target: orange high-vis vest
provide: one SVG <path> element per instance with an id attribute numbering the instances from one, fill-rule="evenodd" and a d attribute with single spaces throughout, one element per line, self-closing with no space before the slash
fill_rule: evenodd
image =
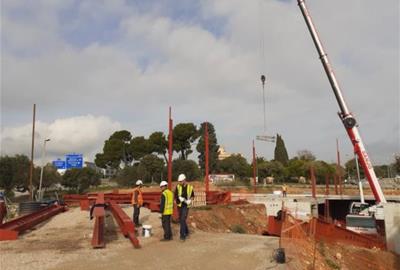
<path id="1" fill-rule="evenodd" d="M 137 190 L 138 192 L 137 202 L 138 206 L 142 206 L 143 204 L 143 199 L 142 192 L 138 187 L 134 189 L 132 195 L 131 203 L 132 205 L 136 205 L 136 203 L 134 199 L 136 199 L 133 197 L 135 197 L 134 195 Z"/>

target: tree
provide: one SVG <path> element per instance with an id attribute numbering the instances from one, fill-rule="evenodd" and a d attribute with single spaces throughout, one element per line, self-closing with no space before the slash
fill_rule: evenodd
<path id="1" fill-rule="evenodd" d="M 218 169 L 217 169 L 219 173 L 223 173 L 236 174 L 234 175 L 238 177 L 241 178 L 247 177 L 251 175 L 251 166 L 244 157 L 243 157 L 239 154 L 235 155 L 232 155 L 220 161 L 218 161 Z"/>
<path id="2" fill-rule="evenodd" d="M 62 178 L 62 185 L 66 187 L 71 189 L 71 190 L 80 194 L 88 190 L 90 186 L 96 186 L 100 184 L 100 176 L 95 170 L 91 168 L 85 167 L 86 168 L 79 169 L 73 168 L 75 169 L 70 169 L 66 171 Z"/>
<path id="3" fill-rule="evenodd" d="M 122 131 L 117 131 L 112 134 L 109 139 L 114 139 L 122 141 L 127 143 L 131 140 L 132 136 L 130 132 L 126 130 L 120 130 Z"/>
<path id="4" fill-rule="evenodd" d="M 0 187 L 4 189 L 7 196 L 13 195 L 12 191 L 15 187 L 23 189 L 28 189 L 29 187 L 28 178 L 29 180 L 30 161 L 28 157 L 24 155 L 15 155 L 14 157 L 6 156 L 0 156 Z"/>
<path id="5" fill-rule="evenodd" d="M 151 154 L 152 152 L 151 146 L 149 142 L 145 137 L 141 136 L 137 136 L 139 137 L 135 137 L 131 140 L 129 149 L 132 154 L 133 158 L 138 161 L 146 155 Z"/>
<path id="6" fill-rule="evenodd" d="M 326 178 L 326 176 L 331 176 L 335 175 L 336 171 L 336 164 L 333 164 L 331 165 L 323 161 L 319 160 L 318 161 L 314 161 L 309 163 L 310 165 L 314 166 L 315 175 L 317 184 L 325 184 Z M 310 172 L 308 174 L 310 177 Z"/>
<path id="7" fill-rule="evenodd" d="M 291 159 L 288 164 L 287 167 L 288 175 L 290 179 L 297 179 L 302 176 L 304 177 L 309 174 L 308 173 L 307 171 L 309 167 L 309 161 L 307 161 L 296 157 L 292 159 Z"/>
<path id="8" fill-rule="evenodd" d="M 392 166 L 394 167 L 395 173 L 400 174 L 400 154 L 396 154 L 398 155 L 395 155 L 395 159 L 393 164 Z"/>
<path id="9" fill-rule="evenodd" d="M 164 167 L 164 160 L 152 154 L 148 154 L 141 159 L 138 169 L 138 177 L 145 182 L 150 183 L 154 181 L 158 183 L 161 182 L 161 179 L 163 175 Z"/>
<path id="10" fill-rule="evenodd" d="M 104 142 L 103 153 L 97 153 L 95 157 L 95 163 L 98 167 L 102 168 L 106 168 L 108 166 L 114 168 L 118 168 L 122 161 L 125 165 L 129 165 L 132 161 L 132 154 L 130 150 L 130 142 L 131 136 L 130 132 L 125 130 L 120 130 L 122 131 L 117 131 L 112 134 L 109 139 Z"/>
<path id="11" fill-rule="evenodd" d="M 148 142 L 149 140 L 150 148 L 152 153 L 156 153 L 160 155 L 163 155 L 165 162 L 168 162 L 167 156 L 166 155 L 168 147 L 168 142 L 166 139 L 166 137 L 163 132 L 153 132 L 149 137 Z"/>
<path id="12" fill-rule="evenodd" d="M 315 155 L 310 151 L 308 150 L 301 150 L 297 152 L 297 155 L 300 160 L 309 161 L 315 161 L 316 159 Z"/>
<path id="13" fill-rule="evenodd" d="M 118 172 L 115 178 L 115 180 L 118 184 L 119 186 L 126 187 L 133 187 L 138 179 L 140 179 L 139 174 L 139 169 L 138 171 L 139 164 L 134 164 L 136 165 L 124 167 L 123 169 Z"/>
<path id="14" fill-rule="evenodd" d="M 214 126 L 211 123 L 207 123 L 208 136 L 209 152 L 209 166 L 210 172 L 211 172 L 215 170 L 217 166 L 218 154 L 219 145 L 217 144 L 217 140 Z M 199 128 L 198 134 L 200 138 L 196 147 L 196 149 L 199 153 L 198 157 L 199 159 L 199 165 L 201 169 L 205 170 L 205 140 L 204 136 L 205 132 L 205 122 L 200 125 L 200 130 Z"/>
<path id="15" fill-rule="evenodd" d="M 265 169 L 268 175 L 274 177 L 274 179 L 278 182 L 282 182 L 286 179 L 287 175 L 287 171 L 281 162 L 275 160 L 271 160 L 273 161 L 267 162 Z"/>
<path id="16" fill-rule="evenodd" d="M 381 165 L 379 166 L 373 166 L 377 177 L 380 178 L 384 178 L 388 177 L 388 176 L 390 172 L 390 165 Z"/>
<path id="17" fill-rule="evenodd" d="M 49 163 L 44 166 L 43 171 L 42 184 L 42 188 L 45 192 L 45 190 L 62 181 L 62 178 L 55 167 L 50 163 Z M 35 166 L 33 175 L 33 179 L 34 197 L 40 186 L 40 179 L 41 167 L 36 167 Z"/>
<path id="18" fill-rule="evenodd" d="M 281 136 L 282 135 L 277 134 L 275 151 L 274 152 L 274 160 L 277 161 L 281 162 L 282 164 L 286 166 L 289 160 L 287 151 L 283 140 Z"/>
<path id="19" fill-rule="evenodd" d="M 345 163 L 345 167 L 347 174 L 347 179 L 357 179 L 358 175 L 357 177 L 356 163 L 354 158 Z M 365 178 L 365 176 L 364 171 L 359 162 L 360 177 L 361 179 Z"/>
<path id="20" fill-rule="evenodd" d="M 175 159 L 172 164 L 173 168 L 173 179 L 178 179 L 178 175 L 182 173 L 185 174 L 186 178 L 189 180 L 196 180 L 200 178 L 200 170 L 196 162 L 192 160 L 187 160 Z"/>
<path id="21" fill-rule="evenodd" d="M 173 130 L 173 147 L 174 151 L 180 153 L 180 159 L 185 160 L 187 159 L 188 155 L 189 155 L 193 152 L 191 149 L 191 143 L 192 143 L 197 139 L 198 135 L 198 133 L 196 127 L 193 123 L 181 123 L 177 125 L 176 125 Z"/>

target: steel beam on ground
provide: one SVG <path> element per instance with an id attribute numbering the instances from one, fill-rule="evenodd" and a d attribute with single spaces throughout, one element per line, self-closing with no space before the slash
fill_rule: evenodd
<path id="1" fill-rule="evenodd" d="M 27 230 L 57 214 L 65 211 L 68 209 L 64 206 L 56 205 L 50 205 L 38 211 L 15 219 L 0 225 L 0 241 L 5 240 L 16 240 L 19 234 Z"/>
<path id="2" fill-rule="evenodd" d="M 135 227 L 134 223 L 118 204 L 112 201 L 111 201 L 109 205 L 114 218 L 117 222 L 121 230 L 121 232 L 125 237 L 129 238 L 131 242 L 135 248 L 140 248 L 140 245 L 138 240 L 136 236 Z"/>
<path id="3" fill-rule="evenodd" d="M 104 202 L 105 204 L 104 197 L 104 193 L 98 193 L 97 196 L 96 203 L 94 206 L 93 213 L 95 220 L 95 221 L 92 240 L 91 245 L 92 243 L 93 248 L 103 248 L 105 247 L 104 234 L 104 227 L 105 215 Z"/>

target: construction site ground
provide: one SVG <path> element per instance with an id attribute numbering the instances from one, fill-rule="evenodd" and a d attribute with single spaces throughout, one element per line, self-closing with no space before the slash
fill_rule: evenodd
<path id="1" fill-rule="evenodd" d="M 279 247 L 279 238 L 263 236 L 267 226 L 266 210 L 264 204 L 237 203 L 228 205 L 203 206 L 189 210 L 188 224 L 192 233 L 190 238 L 183 243 L 179 241 L 179 224 L 172 224 L 174 240 L 169 242 L 159 242 L 163 235 L 159 213 L 153 213 L 143 207 L 141 211 L 141 223 L 152 225 L 154 234 L 149 238 L 139 237 L 142 249 L 134 249 L 129 240 L 123 237 L 111 214 L 107 211 L 105 233 L 106 247 L 102 249 L 93 249 L 91 243 L 94 221 L 89 219 L 89 212 L 75 208 L 54 217 L 20 236 L 17 241 L 0 241 L 0 270 L 37 269 L 132 269 L 136 268 L 145 269 L 276 269 L 286 269 L 288 265 L 277 265 L 272 259 L 273 251 Z M 338 244 L 320 243 L 315 246 L 323 256 L 323 260 L 333 269 L 400 269 L 400 256 L 388 252 L 375 249 L 368 249 Z M 227 189 L 233 192 L 252 192 L 252 188 L 240 187 L 222 187 L 210 186 L 215 190 Z M 304 194 L 310 187 L 289 186 L 289 194 Z M 308 269 L 311 261 L 292 257 L 288 249 L 287 261 L 300 259 L 305 267 L 296 269 Z M 368 258 L 379 263 L 383 268 L 372 267 L 362 258 Z M 132 217 L 132 207 L 126 204 L 123 208 L 128 215 Z M 203 188 L 202 183 L 194 183 L 198 191 Z M 351 195 L 354 189 L 347 187 L 344 192 Z M 398 188 L 390 190 L 390 194 L 399 194 Z M 275 185 L 271 190 L 278 190 L 280 185 Z M 146 188 L 146 191 L 156 191 L 156 188 Z M 271 193 L 260 188 L 260 192 Z M 132 190 L 120 190 L 120 192 L 129 192 Z"/>
<path id="2" fill-rule="evenodd" d="M 278 247 L 278 238 L 259 235 L 254 235 L 235 233 L 228 233 L 230 226 L 228 221 L 219 225 L 215 224 L 214 228 L 201 231 L 196 227 L 205 228 L 201 222 L 197 222 L 197 216 L 205 216 L 195 212 L 203 212 L 212 213 L 208 210 L 192 211 L 194 216 L 189 217 L 189 222 L 193 232 L 190 238 L 184 242 L 179 241 L 179 224 L 173 224 L 174 240 L 167 242 L 160 242 L 162 231 L 159 213 L 152 213 L 146 209 L 142 209 L 141 218 L 141 223 L 152 225 L 153 229 L 153 236 L 146 238 L 139 236 L 142 249 L 134 249 L 129 240 L 123 237 L 111 214 L 107 212 L 105 237 L 106 241 L 106 247 L 102 249 L 92 249 L 91 244 L 93 221 L 89 220 L 89 213 L 78 208 L 71 208 L 67 212 L 57 215 L 45 223 L 20 236 L 18 240 L 0 242 L 0 269 L 7 270 L 27 269 L 31 270 L 58 269 L 130 269 L 230 269 L 284 269 L 284 267 L 271 261 L 273 250 Z M 245 230 L 252 231 L 246 228 L 254 226 L 246 222 L 241 225 Z M 123 208 L 130 217 L 132 213 L 131 206 Z M 206 231 L 220 231 L 220 233 Z M 240 214 L 240 210 L 235 210 Z"/>

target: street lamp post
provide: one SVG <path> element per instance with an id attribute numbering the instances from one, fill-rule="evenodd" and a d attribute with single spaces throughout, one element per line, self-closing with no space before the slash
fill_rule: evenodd
<path id="1" fill-rule="evenodd" d="M 42 165 L 40 175 L 40 179 L 38 195 L 38 199 L 41 201 L 43 197 L 42 192 L 42 187 L 43 173 L 45 164 L 46 148 L 46 142 L 50 141 L 50 139 L 45 139 L 44 141 L 42 153 Z"/>

